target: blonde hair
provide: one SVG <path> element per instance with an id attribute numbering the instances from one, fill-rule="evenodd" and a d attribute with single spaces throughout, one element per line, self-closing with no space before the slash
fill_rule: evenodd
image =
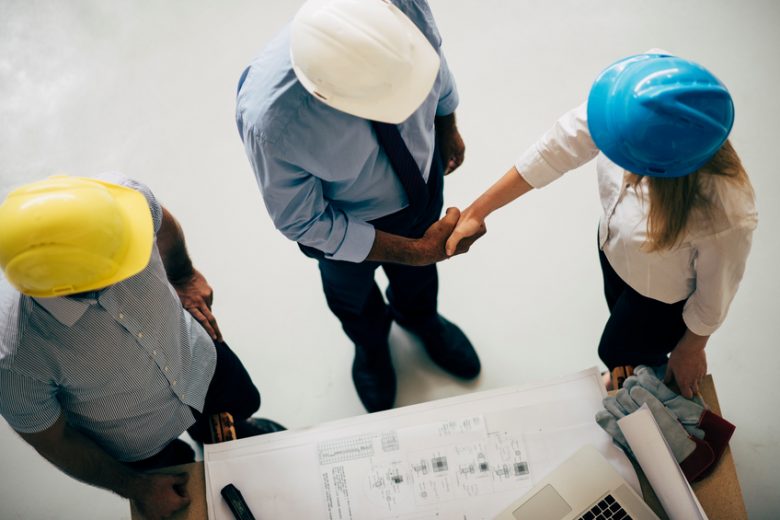
<path id="1" fill-rule="evenodd" d="M 643 247 L 649 252 L 670 250 L 684 238 L 691 214 L 695 211 L 702 211 L 707 218 L 712 219 L 715 212 L 723 209 L 716 206 L 716 202 L 707 196 L 704 185 L 716 177 L 724 178 L 739 185 L 746 186 L 752 190 L 748 177 L 739 157 L 728 139 L 711 159 L 703 166 L 690 175 L 673 178 L 648 177 L 649 207 L 647 222 L 647 240 Z M 631 173 L 631 184 L 638 185 L 644 177 Z"/>

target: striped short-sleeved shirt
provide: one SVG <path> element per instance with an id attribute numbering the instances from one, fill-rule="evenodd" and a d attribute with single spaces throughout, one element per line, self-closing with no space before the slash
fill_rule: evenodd
<path id="1" fill-rule="evenodd" d="M 148 266 L 139 274 L 95 293 L 78 297 L 34 298 L 21 294 L 0 276 L 0 412 L 14 430 L 25 433 L 42 431 L 52 426 L 62 414 L 71 425 L 87 434 L 119 461 L 139 460 L 155 454 L 195 422 L 190 407 L 201 410 L 216 363 L 216 354 L 212 340 L 201 326 L 183 308 L 175 291 L 168 281 L 160 255 L 155 244 Z M 149 202 L 156 232 L 160 226 L 163 211 L 149 189 L 139 183 L 113 175 L 105 175 L 102 179 L 131 187 L 143 193 Z"/>

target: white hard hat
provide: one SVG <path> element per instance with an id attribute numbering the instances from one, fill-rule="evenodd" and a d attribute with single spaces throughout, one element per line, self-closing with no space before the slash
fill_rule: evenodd
<path id="1" fill-rule="evenodd" d="M 430 92 L 440 66 L 438 53 L 412 21 L 388 0 L 309 0 L 299 11 L 292 22 L 290 50 L 293 68 L 301 84 L 319 100 L 336 109 L 362 118 L 395 124 L 404 121 L 419 107 Z"/>

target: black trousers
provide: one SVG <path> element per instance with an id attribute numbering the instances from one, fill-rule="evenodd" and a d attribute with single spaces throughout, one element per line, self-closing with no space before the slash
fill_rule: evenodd
<path id="1" fill-rule="evenodd" d="M 260 394 L 240 360 L 225 342 L 214 342 L 217 356 L 215 372 L 209 385 L 204 403 L 203 412 L 191 409 L 196 421 L 187 431 L 192 438 L 199 442 L 210 442 L 210 416 L 215 413 L 230 412 L 236 422 L 245 420 L 260 408 Z M 146 470 L 192 462 L 194 458 L 194 453 L 188 444 L 178 439 L 174 439 L 161 452 L 147 459 L 125 463 L 136 470 Z"/>
<path id="2" fill-rule="evenodd" d="M 681 314 L 686 300 L 669 304 L 641 295 L 624 282 L 611 266 L 603 251 L 599 250 L 599 256 L 603 277 L 605 295 L 610 313 L 599 344 L 598 351 L 600 357 L 610 370 L 618 366 L 627 365 L 637 366 L 641 364 L 653 366 L 661 365 L 667 362 L 667 356 L 675 347 L 687 329 Z"/>
<path id="3" fill-rule="evenodd" d="M 327 259 L 321 251 L 298 244 L 303 253 L 318 260 L 322 283 L 328 306 L 340 321 L 346 334 L 355 344 L 367 349 L 382 348 L 386 343 L 392 318 L 408 324 L 424 323 L 437 315 L 438 276 L 436 265 L 418 267 L 387 263 L 368 262 L 356 263 Z M 443 167 L 436 149 L 428 181 L 428 200 L 425 208 L 408 208 L 370 222 L 378 230 L 411 238 L 421 238 L 430 225 L 439 219 L 443 206 Z M 386 273 L 389 285 L 386 293 L 388 304 L 384 301 L 380 290 L 374 279 L 374 272 L 381 266 Z"/>

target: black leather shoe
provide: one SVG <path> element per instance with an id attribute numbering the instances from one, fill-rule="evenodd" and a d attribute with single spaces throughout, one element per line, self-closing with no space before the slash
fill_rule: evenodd
<path id="1" fill-rule="evenodd" d="M 354 384 L 361 402 L 369 413 L 386 410 L 393 407 L 396 395 L 397 385 L 395 372 L 393 368 L 388 345 L 384 345 L 379 348 L 370 348 L 357 345 L 352 368 L 352 375 Z"/>
<path id="2" fill-rule="evenodd" d="M 419 324 L 413 324 L 400 320 L 396 320 L 401 326 L 409 330 L 420 338 L 430 358 L 440 367 L 451 374 L 463 379 L 473 379 L 477 377 L 481 370 L 480 360 L 472 344 L 460 328 L 440 315 L 433 319 Z"/>
<path id="3" fill-rule="evenodd" d="M 240 439 L 260 435 L 282 431 L 286 431 L 285 427 L 269 419 L 261 418 L 251 417 L 243 421 L 239 421 L 235 423 L 236 437 Z"/>

